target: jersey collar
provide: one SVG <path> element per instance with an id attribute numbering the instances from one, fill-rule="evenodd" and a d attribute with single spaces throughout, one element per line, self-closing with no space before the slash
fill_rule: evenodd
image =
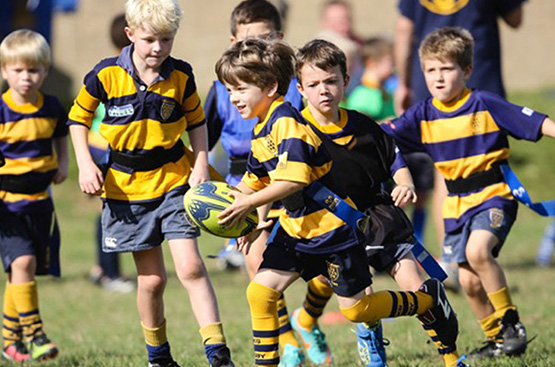
<path id="1" fill-rule="evenodd" d="M 3 95 L 2 93 L 2 98 L 4 102 L 9 108 L 15 112 L 21 113 L 28 114 L 34 113 L 38 111 L 42 108 L 44 101 L 44 97 L 42 93 L 38 91 L 37 99 L 35 103 L 29 103 L 21 105 L 17 105 L 13 99 L 9 88 Z"/>
<path id="2" fill-rule="evenodd" d="M 134 44 L 130 44 L 130 45 L 123 48 L 116 62 L 116 64 L 126 70 L 129 75 L 136 79 L 138 79 L 132 60 L 132 56 L 134 48 Z M 164 61 L 161 66 L 160 74 L 158 76 L 154 81 L 153 84 L 161 80 L 169 79 L 171 73 L 174 69 L 174 64 L 170 55 Z"/>
<path id="3" fill-rule="evenodd" d="M 339 109 L 340 117 L 338 122 L 327 125 L 322 125 L 318 123 L 311 113 L 309 108 L 305 107 L 301 113 L 305 119 L 323 133 L 328 135 L 333 134 L 340 133 L 345 127 L 348 121 L 348 115 L 346 110 L 342 108 Z"/>
<path id="4" fill-rule="evenodd" d="M 469 88 L 465 88 L 465 89 L 461 97 L 461 98 L 456 101 L 449 103 L 445 103 L 445 104 L 441 102 L 435 98 L 433 98 L 432 103 L 434 107 L 440 111 L 445 112 L 453 112 L 457 110 L 463 106 L 468 100 L 471 94 L 471 90 Z"/>

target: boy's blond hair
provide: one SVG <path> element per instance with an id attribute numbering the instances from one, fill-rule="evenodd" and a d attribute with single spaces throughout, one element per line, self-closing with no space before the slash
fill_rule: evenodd
<path id="1" fill-rule="evenodd" d="M 148 28 L 156 34 L 175 34 L 178 30 L 183 13 L 177 1 L 175 0 L 127 0 L 125 4 L 125 16 L 128 26 L 133 30 L 141 28 Z"/>
<path id="2" fill-rule="evenodd" d="M 0 64 L 3 66 L 17 62 L 21 62 L 28 66 L 41 65 L 47 69 L 51 67 L 51 50 L 45 38 L 40 33 L 25 29 L 14 31 L 4 38 L 0 45 Z"/>
<path id="3" fill-rule="evenodd" d="M 423 60 L 433 58 L 442 60 L 449 59 L 457 63 L 463 69 L 473 65 L 474 43 L 474 39 L 469 31 L 460 27 L 445 27 L 434 31 L 427 36 L 423 40 L 419 49 L 419 55 L 421 62 L 421 66 L 423 66 Z"/>
<path id="4" fill-rule="evenodd" d="M 242 82 L 255 85 L 262 89 L 270 87 L 277 83 L 277 93 L 283 96 L 287 93 L 292 76 L 293 77 L 295 69 L 295 58 L 293 50 L 283 42 L 275 41 L 271 42 L 260 39 L 245 39 L 234 44 L 226 51 L 218 61 L 215 68 L 218 78 L 223 84 L 238 85 Z"/>

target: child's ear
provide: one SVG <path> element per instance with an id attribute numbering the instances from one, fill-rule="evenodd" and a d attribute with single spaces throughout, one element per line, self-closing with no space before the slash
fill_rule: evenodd
<path id="1" fill-rule="evenodd" d="M 347 73 L 344 79 L 344 87 L 345 89 L 348 85 L 350 80 L 350 75 L 348 74 Z"/>
<path id="2" fill-rule="evenodd" d="M 300 81 L 296 84 L 298 90 L 303 97 L 304 98 L 306 99 L 307 98 L 304 92 L 304 90 Z"/>
<path id="3" fill-rule="evenodd" d="M 474 66 L 470 65 L 464 70 L 464 73 L 465 81 L 468 81 L 472 75 L 473 67 Z"/>
<path id="4" fill-rule="evenodd" d="M 134 42 L 134 33 L 132 29 L 128 27 L 125 27 L 124 30 L 127 37 L 133 44 Z"/>
<path id="5" fill-rule="evenodd" d="M 276 96 L 277 94 L 278 88 L 278 84 L 276 81 L 268 90 L 268 94 L 267 92 L 268 97 L 272 98 Z"/>

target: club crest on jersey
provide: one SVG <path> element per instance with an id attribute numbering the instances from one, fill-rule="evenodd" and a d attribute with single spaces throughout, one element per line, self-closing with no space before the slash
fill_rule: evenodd
<path id="1" fill-rule="evenodd" d="M 264 137 L 264 143 L 266 147 L 272 154 L 272 155 L 277 156 L 277 148 L 273 140 L 270 136 L 268 136 L 268 135 Z"/>
<path id="2" fill-rule="evenodd" d="M 160 114 L 162 121 L 167 121 L 171 116 L 174 110 L 175 106 L 175 102 L 172 100 L 163 100 L 162 104 L 160 108 Z"/>
<path id="3" fill-rule="evenodd" d="M 113 117 L 121 117 L 130 116 L 134 114 L 134 108 L 132 104 L 126 104 L 128 105 L 118 106 L 113 106 L 109 108 L 107 112 L 108 116 Z"/>
<path id="4" fill-rule="evenodd" d="M 339 277 L 339 270 L 340 266 L 336 264 L 326 261 L 331 284 L 335 286 L 337 286 L 337 284 L 336 282 Z"/>
<path id="5" fill-rule="evenodd" d="M 421 5 L 427 9 L 431 12 L 442 15 L 449 15 L 453 14 L 457 12 L 466 6 L 471 0 L 420 0 Z"/>
<path id="6" fill-rule="evenodd" d="M 502 226 L 504 218 L 504 214 L 502 210 L 498 209 L 490 209 L 489 211 L 490 227 L 495 228 L 499 228 Z"/>

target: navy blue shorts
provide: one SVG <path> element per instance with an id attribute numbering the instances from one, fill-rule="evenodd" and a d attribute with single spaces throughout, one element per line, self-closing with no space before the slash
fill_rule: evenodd
<path id="1" fill-rule="evenodd" d="M 471 217 L 458 231 L 450 233 L 446 233 L 445 236 L 442 254 L 442 261 L 449 263 L 466 263 L 467 261 L 465 252 L 468 240 L 470 235 L 473 230 L 485 230 L 491 232 L 499 239 L 499 243 L 492 249 L 492 256 L 497 257 L 515 220 L 514 216 L 496 208 L 492 208 L 480 212 Z"/>
<path id="2" fill-rule="evenodd" d="M 324 275 L 329 281 L 336 295 L 347 297 L 353 296 L 372 284 L 372 280 L 365 251 L 362 245 L 356 245 L 343 250 L 327 254 L 311 254 L 298 251 L 294 249 L 294 239 L 286 235 L 281 228 L 271 244 L 269 244 L 264 252 L 262 262 L 259 269 L 272 269 L 298 273 L 306 282 L 319 275 Z M 284 237 L 288 237 L 288 241 L 283 241 Z"/>
<path id="3" fill-rule="evenodd" d="M 153 202 L 135 203 L 111 200 L 104 201 L 101 219 L 103 238 L 103 252 L 132 252 L 150 249 L 160 245 L 164 240 L 197 238 L 200 234 L 199 228 L 189 221 L 185 213 L 183 201 L 183 196 L 189 186 L 176 189 L 169 192 L 161 199 Z"/>
<path id="4" fill-rule="evenodd" d="M 44 275 L 48 274 L 56 276 L 60 276 L 59 257 L 60 238 L 56 218 L 54 212 L 28 213 L 20 213 L 4 212 L 0 214 L 0 253 L 2 257 L 2 261 L 5 272 L 11 272 L 11 265 L 13 261 L 19 257 L 26 255 L 35 255 L 37 262 L 37 266 L 35 275 Z"/>

